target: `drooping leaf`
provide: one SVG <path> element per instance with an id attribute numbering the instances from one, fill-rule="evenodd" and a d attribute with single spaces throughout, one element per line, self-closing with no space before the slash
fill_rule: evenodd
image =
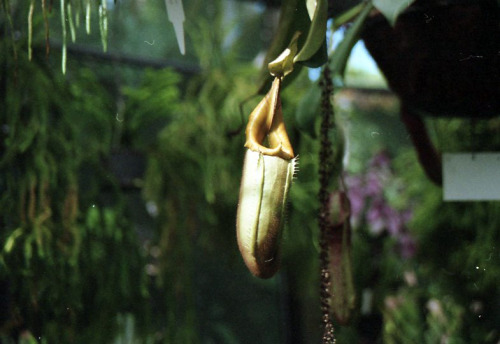
<path id="1" fill-rule="evenodd" d="M 313 8 L 314 8 L 314 12 L 309 29 L 306 40 L 300 51 L 294 59 L 294 62 L 304 62 L 312 58 L 325 42 L 327 21 L 328 7 L 327 1 L 324 0 L 314 1 L 315 6 L 310 5 L 310 0 L 307 4 L 307 9 L 310 17 Z M 324 62 L 326 62 L 326 58 Z"/>
<path id="2" fill-rule="evenodd" d="M 99 6 L 99 24 L 101 36 L 101 42 L 103 49 L 104 52 L 108 51 L 107 50 L 107 46 L 108 24 L 107 1 L 103 0 L 101 4 Z"/>
<path id="3" fill-rule="evenodd" d="M 332 57 L 332 61 L 330 66 L 332 70 L 333 75 L 339 74 L 343 77 L 348 59 L 350 55 L 352 49 L 360 37 L 363 26 L 364 23 L 374 6 L 373 6 L 372 2 L 367 2 L 362 10 L 351 27 L 347 31 L 342 42 L 338 46 L 335 51 Z"/>
<path id="4" fill-rule="evenodd" d="M 30 4 L 28 18 L 28 57 L 31 62 L 32 56 L 32 23 L 34 8 L 35 4 L 34 0 L 32 0 Z"/>
<path id="5" fill-rule="evenodd" d="M 365 4 L 366 3 L 362 2 L 357 5 L 349 9 L 337 16 L 335 16 L 334 23 L 334 28 L 335 30 L 339 28 L 343 25 L 353 20 L 361 12 L 365 5 Z"/>
<path id="6" fill-rule="evenodd" d="M 91 29 L 90 22 L 91 24 L 90 18 L 91 20 L 91 7 L 90 0 L 86 0 L 85 7 L 85 14 L 86 32 L 89 36 L 90 35 Z"/>
<path id="7" fill-rule="evenodd" d="M 73 11 L 71 2 L 68 2 L 66 8 L 67 6 L 67 17 L 70 30 L 71 39 L 73 43 L 76 41 L 76 33 L 75 24 L 73 16 Z"/>
<path id="8" fill-rule="evenodd" d="M 62 31 L 62 52 L 61 65 L 62 73 L 64 74 L 66 73 L 67 51 L 67 36 L 66 17 L 65 0 L 60 0 L 61 19 Z"/>

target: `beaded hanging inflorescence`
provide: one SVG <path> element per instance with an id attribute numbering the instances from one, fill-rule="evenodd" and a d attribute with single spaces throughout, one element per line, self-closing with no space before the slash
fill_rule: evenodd
<path id="1" fill-rule="evenodd" d="M 334 124 L 333 120 L 334 112 L 331 102 L 331 97 L 333 94 L 333 86 L 328 66 L 325 66 L 320 84 L 322 90 L 321 105 L 322 119 L 320 133 L 319 172 L 319 177 L 320 185 L 319 194 L 320 210 L 318 218 L 320 233 L 319 243 L 320 247 L 320 301 L 322 316 L 322 323 L 324 327 L 323 344 L 331 344 L 335 343 L 334 330 L 330 309 L 330 281 L 328 244 L 329 240 L 328 207 L 328 187 L 330 176 L 332 172 L 332 160 L 333 156 L 332 143 L 329 137 L 329 133 Z"/>

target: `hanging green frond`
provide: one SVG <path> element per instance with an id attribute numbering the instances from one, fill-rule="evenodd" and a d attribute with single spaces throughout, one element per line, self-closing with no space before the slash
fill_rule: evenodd
<path id="1" fill-rule="evenodd" d="M 107 5 L 106 0 L 102 0 L 101 4 L 99 7 L 99 22 L 101 38 L 101 42 L 105 53 L 107 50 L 107 40 L 108 26 L 107 9 Z"/>
<path id="2" fill-rule="evenodd" d="M 75 24 L 76 28 L 78 28 L 80 27 L 80 23 L 82 11 L 82 0 L 77 0 L 75 6 L 74 5 L 75 11 L 74 10 L 75 19 Z"/>
<path id="3" fill-rule="evenodd" d="M 69 28 L 70 28 L 71 39 L 73 43 L 76 41 L 76 35 L 75 26 L 73 18 L 72 7 L 71 1 L 69 1 L 66 6 L 68 19 Z"/>
<path id="4" fill-rule="evenodd" d="M 42 0 L 42 13 L 44 22 L 45 34 L 46 55 L 47 57 L 50 51 L 49 32 L 49 26 L 47 13 L 46 4 L 46 0 Z"/>
<path id="5" fill-rule="evenodd" d="M 91 32 L 91 27 L 90 23 L 91 15 L 91 7 L 90 0 L 86 0 L 85 11 L 85 17 L 86 29 L 86 33 L 89 35 Z"/>
<path id="6" fill-rule="evenodd" d="M 2 0 L 2 5 L 3 9 L 6 14 L 9 28 L 11 36 L 12 47 L 13 51 L 14 60 L 17 64 L 17 53 L 16 42 L 14 34 L 14 27 L 11 12 L 10 1 L 8 0 Z"/>
<path id="7" fill-rule="evenodd" d="M 62 58 L 61 65 L 62 73 L 65 74 L 66 72 L 67 49 L 67 34 L 66 21 L 65 0 L 60 0 L 61 19 L 62 31 Z"/>
<path id="8" fill-rule="evenodd" d="M 35 6 L 35 0 L 31 0 L 28 15 L 28 57 L 31 62 L 32 56 L 32 44 L 33 24 L 32 26 L 34 8 Z"/>

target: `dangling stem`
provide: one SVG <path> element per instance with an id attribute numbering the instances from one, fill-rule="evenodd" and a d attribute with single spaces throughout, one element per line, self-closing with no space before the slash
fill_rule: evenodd
<path id="1" fill-rule="evenodd" d="M 76 28 L 79 29 L 80 27 L 80 23 L 82 8 L 82 1 L 80 0 L 76 2 L 75 7 L 75 12 L 74 10 L 75 17 L 74 19 Z"/>
<path id="2" fill-rule="evenodd" d="M 15 77 L 17 80 L 17 52 L 14 26 L 13 23 L 11 13 L 11 9 L 9 0 L 3 0 L 2 3 L 3 8 L 5 13 L 6 13 L 10 31 L 12 44 L 14 60 L 15 62 L 15 67 L 16 65 L 14 72 Z"/>
<path id="3" fill-rule="evenodd" d="M 91 14 L 91 7 L 90 0 L 86 0 L 86 1 L 85 8 L 86 6 L 85 12 L 85 16 L 86 32 L 89 36 L 91 28 L 90 24 Z"/>
<path id="4" fill-rule="evenodd" d="M 46 57 L 48 57 L 50 50 L 49 32 L 49 28 L 47 12 L 46 5 L 46 0 L 43 0 L 41 1 L 42 5 L 42 11 L 44 23 L 45 31 L 45 39 L 46 53 Z"/>
<path id="5" fill-rule="evenodd" d="M 332 145 L 329 136 L 330 131 L 333 125 L 333 108 L 330 101 L 331 96 L 333 93 L 333 85 L 331 81 L 329 66 L 325 65 L 323 72 L 323 78 L 321 82 L 322 90 L 322 118 L 320 135 L 321 145 L 319 155 L 319 170 L 320 188 L 318 197 L 320 204 L 320 210 L 318 218 L 320 233 L 320 237 L 319 241 L 320 247 L 320 301 L 322 316 L 322 322 L 324 327 L 323 344 L 331 344 L 335 343 L 333 323 L 330 314 L 330 275 L 329 271 L 328 234 L 328 186 L 332 169 L 331 159 L 333 158 Z"/>
<path id="6" fill-rule="evenodd" d="M 62 59 L 61 66 L 63 75 L 64 74 L 66 73 L 67 47 L 67 38 L 66 21 L 65 0 L 60 0 L 61 19 L 62 31 Z"/>
<path id="7" fill-rule="evenodd" d="M 102 0 L 101 4 L 99 7 L 99 23 L 101 36 L 101 40 L 103 48 L 103 51 L 106 52 L 107 50 L 107 40 L 108 26 L 107 9 L 107 5 L 106 0 Z"/>
<path id="8" fill-rule="evenodd" d="M 32 37 L 33 27 L 32 22 L 34 10 L 35 0 L 31 0 L 28 15 L 28 58 L 30 62 L 32 59 Z"/>
<path id="9" fill-rule="evenodd" d="M 67 5 L 67 10 L 69 27 L 70 29 L 71 39 L 73 43 L 76 41 L 76 32 L 73 17 L 73 12 L 71 2 L 68 2 Z"/>

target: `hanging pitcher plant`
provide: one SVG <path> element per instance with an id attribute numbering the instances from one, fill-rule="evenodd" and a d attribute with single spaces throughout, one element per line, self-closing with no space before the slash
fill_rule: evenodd
<path id="1" fill-rule="evenodd" d="M 237 216 L 237 235 L 239 249 L 248 268 L 257 277 L 268 278 L 273 276 L 278 270 L 280 258 L 279 254 L 281 235 L 283 229 L 285 208 L 296 165 L 296 159 L 285 127 L 281 104 L 280 94 L 282 79 L 293 70 L 293 59 L 297 50 L 297 42 L 298 34 L 296 34 L 290 45 L 276 60 L 269 64 L 269 71 L 274 77 L 271 89 L 253 111 L 250 116 L 246 130 L 245 156 Z"/>
<path id="2" fill-rule="evenodd" d="M 266 57 L 267 67 L 263 75 L 259 93 L 264 93 L 270 83 L 269 73 L 274 78 L 268 92 L 250 115 L 246 131 L 246 151 L 237 217 L 237 235 L 239 249 L 248 268 L 256 277 L 271 278 L 278 270 L 280 262 L 280 248 L 286 204 L 296 165 L 296 159 L 286 133 L 279 96 L 285 75 L 292 73 L 288 80 L 292 80 L 302 66 L 313 67 L 323 66 L 323 74 L 320 84 L 322 90 L 321 105 L 322 122 L 320 136 L 320 183 L 319 198 L 320 208 L 318 218 L 320 230 L 320 297 L 323 328 L 323 343 L 335 343 L 333 319 L 343 325 L 349 324 L 356 305 L 351 259 L 351 242 L 350 204 L 346 187 L 342 177 L 343 173 L 344 138 L 341 127 L 336 126 L 332 101 L 334 95 L 332 77 L 336 75 L 343 77 L 351 50 L 360 37 L 365 23 L 372 13 L 377 9 L 393 26 L 399 16 L 413 1 L 362 1 L 353 6 L 344 8 L 337 14 L 332 16 L 331 4 L 325 0 L 291 0 L 283 2 L 278 30 Z M 345 33 L 342 41 L 329 57 L 326 44 L 327 22 L 329 15 L 334 18 L 332 28 L 336 30 L 347 23 L 352 23 Z M 292 42 L 277 59 L 272 59 L 282 50 L 287 40 Z"/>
<path id="3" fill-rule="evenodd" d="M 280 244 L 284 222 L 286 204 L 296 165 L 296 159 L 285 129 L 280 98 L 282 79 L 293 71 L 294 63 L 324 64 L 326 56 L 325 36 L 326 32 L 327 4 L 325 0 L 314 3 L 308 2 L 307 10 L 312 23 L 302 47 L 298 51 L 298 43 L 301 32 L 295 32 L 288 47 L 273 61 L 268 64 L 269 73 L 274 77 L 270 90 L 250 115 L 246 131 L 246 151 L 237 216 L 237 231 L 238 245 L 243 258 L 251 273 L 258 277 L 265 278 L 271 277 L 277 272 L 280 262 Z M 321 135 L 322 147 L 320 157 L 321 190 L 319 199 L 321 204 L 319 219 L 320 231 L 321 288 L 320 293 L 324 327 L 323 343 L 331 343 L 335 342 L 332 316 L 342 323 L 347 323 L 354 307 L 354 295 L 350 259 L 350 242 L 349 201 L 344 191 L 339 191 L 342 154 L 344 148 L 338 149 L 334 158 L 330 135 L 333 125 L 333 109 L 331 103 L 333 88 L 328 67 L 325 67 L 323 86 L 323 121 Z M 342 136 L 338 135 L 338 143 L 343 147 Z M 266 140 L 269 146 L 263 145 Z M 331 311 L 332 305 L 334 309 L 333 315 Z"/>

